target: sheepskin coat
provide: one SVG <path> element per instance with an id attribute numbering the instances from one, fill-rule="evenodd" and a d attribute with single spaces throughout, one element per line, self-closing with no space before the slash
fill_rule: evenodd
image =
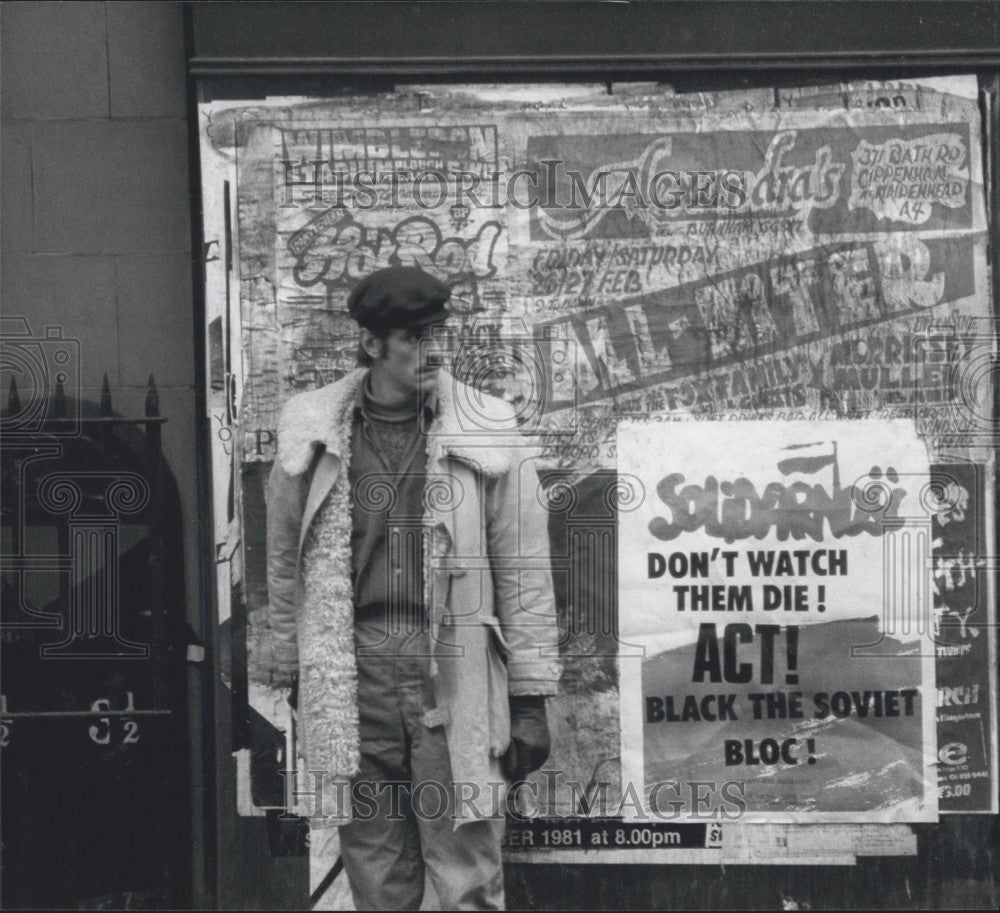
<path id="1" fill-rule="evenodd" d="M 444 725 L 454 780 L 479 793 L 478 814 L 495 811 L 500 757 L 509 745 L 509 694 L 555 694 L 560 673 L 557 629 L 548 549 L 547 516 L 530 446 L 518 432 L 510 405 L 466 386 L 442 371 L 431 401 L 435 414 L 427 435 L 427 479 L 424 492 L 424 590 L 433 648 L 431 664 L 436 707 L 424 715 L 425 726 Z M 296 674 L 299 680 L 299 728 L 306 767 L 340 781 L 355 775 L 360 763 L 351 573 L 351 496 L 347 479 L 354 402 L 368 369 L 361 368 L 327 386 L 292 396 L 285 405 L 278 425 L 278 456 L 270 475 L 267 494 L 267 568 L 273 652 L 261 660 L 275 683 L 288 685 Z"/>

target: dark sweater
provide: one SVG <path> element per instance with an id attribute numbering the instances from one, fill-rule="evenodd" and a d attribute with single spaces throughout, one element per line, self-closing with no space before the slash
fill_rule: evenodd
<path id="1" fill-rule="evenodd" d="M 354 411 L 349 474 L 352 496 L 352 573 L 356 617 L 370 617 L 376 612 L 399 629 L 407 629 L 426 622 L 423 594 L 423 493 L 426 476 L 426 440 L 416 402 L 393 409 L 377 401 L 372 394 L 369 375 L 360 388 Z"/>

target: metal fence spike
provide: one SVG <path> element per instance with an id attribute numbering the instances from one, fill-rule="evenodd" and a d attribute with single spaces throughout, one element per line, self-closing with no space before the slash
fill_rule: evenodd
<path id="1" fill-rule="evenodd" d="M 9 414 L 14 415 L 18 414 L 21 410 L 21 405 L 19 395 L 17 389 L 15 378 L 11 375 L 8 393 L 7 410 Z"/>
<path id="2" fill-rule="evenodd" d="M 158 393 L 153 375 L 150 373 L 145 404 L 145 413 L 146 417 L 158 417 L 159 413 L 159 400 Z"/>
<path id="3" fill-rule="evenodd" d="M 62 381 L 58 379 L 52 401 L 51 414 L 53 418 L 65 418 L 67 405 L 64 386 Z"/>
<path id="4" fill-rule="evenodd" d="M 100 405 L 100 413 L 101 417 L 110 417 L 112 414 L 112 406 L 109 380 L 106 372 L 103 377 Z"/>

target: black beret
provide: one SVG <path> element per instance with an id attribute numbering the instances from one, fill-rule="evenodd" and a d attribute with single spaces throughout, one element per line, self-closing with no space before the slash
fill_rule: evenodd
<path id="1" fill-rule="evenodd" d="M 437 279 L 418 267 L 387 267 L 376 271 L 359 281 L 348 297 L 348 310 L 352 318 L 361 326 L 375 331 L 399 328 L 411 328 L 442 321 L 448 317 L 448 311 L 444 306 L 451 294 L 450 289 Z"/>

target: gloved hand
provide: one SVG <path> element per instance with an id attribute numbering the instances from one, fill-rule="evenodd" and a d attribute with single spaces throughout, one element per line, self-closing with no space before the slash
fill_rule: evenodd
<path id="1" fill-rule="evenodd" d="M 502 771 L 509 780 L 516 783 L 541 767 L 549 756 L 551 746 L 544 695 L 514 696 L 509 698 L 510 710 L 511 743 L 501 760 Z"/>

